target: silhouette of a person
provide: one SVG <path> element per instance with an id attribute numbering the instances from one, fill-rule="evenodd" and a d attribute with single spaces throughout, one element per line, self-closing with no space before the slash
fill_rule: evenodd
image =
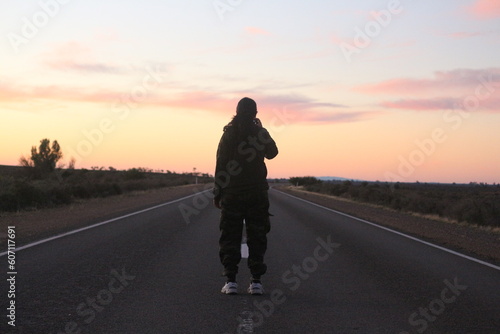
<path id="1" fill-rule="evenodd" d="M 238 272 L 238 265 L 241 259 L 241 245 L 244 221 L 246 228 L 247 243 L 249 250 L 248 265 L 252 276 L 248 292 L 252 294 L 263 294 L 261 278 L 268 268 L 264 262 L 264 256 L 267 249 L 267 234 L 270 230 L 267 170 L 264 159 L 273 159 L 279 152 L 275 142 L 257 117 L 257 106 L 255 101 L 246 97 L 239 101 L 235 115 L 229 124 L 224 127 L 224 132 L 218 146 L 215 176 L 214 199 L 214 205 L 221 210 L 220 222 L 219 257 L 224 268 L 223 275 L 228 279 L 221 292 L 228 294 L 237 294 L 236 276 Z"/>

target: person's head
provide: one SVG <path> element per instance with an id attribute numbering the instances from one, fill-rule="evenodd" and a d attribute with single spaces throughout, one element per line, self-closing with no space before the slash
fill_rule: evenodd
<path id="1" fill-rule="evenodd" d="M 252 99 L 247 97 L 243 97 L 238 103 L 236 110 L 236 116 L 245 119 L 252 120 L 256 117 L 257 113 L 257 107 L 256 102 Z"/>

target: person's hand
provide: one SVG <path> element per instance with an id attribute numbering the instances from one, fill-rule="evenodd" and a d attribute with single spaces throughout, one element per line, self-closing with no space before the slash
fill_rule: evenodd
<path id="1" fill-rule="evenodd" d="M 213 203 L 213 204 L 217 209 L 221 209 L 221 202 L 220 198 L 214 198 Z"/>
<path id="2" fill-rule="evenodd" d="M 257 125 L 257 126 L 262 128 L 263 127 L 262 123 L 259 118 L 255 118 L 254 120 L 254 124 Z"/>

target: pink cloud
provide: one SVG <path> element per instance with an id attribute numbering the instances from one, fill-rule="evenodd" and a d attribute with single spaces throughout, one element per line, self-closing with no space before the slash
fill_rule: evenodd
<path id="1" fill-rule="evenodd" d="M 362 111 L 342 110 L 342 111 L 323 113 L 314 113 L 303 116 L 303 121 L 309 123 L 347 123 L 365 121 L 375 118 L 386 112 L 376 111 Z"/>
<path id="2" fill-rule="evenodd" d="M 53 69 L 64 71 L 68 71 L 68 70 L 72 71 L 87 72 L 104 73 L 115 74 L 124 73 L 125 69 L 115 66 L 109 64 L 101 63 L 80 63 L 68 61 L 60 61 L 56 62 L 55 61 L 48 63 L 49 67 Z"/>
<path id="3" fill-rule="evenodd" d="M 213 113 L 227 112 L 228 110 L 235 109 L 235 105 L 233 106 L 232 98 L 217 95 L 206 91 L 190 91 L 168 96 L 153 96 L 145 102 L 153 106 L 155 106 L 182 109 L 201 110 Z"/>
<path id="4" fill-rule="evenodd" d="M 249 92 L 232 92 L 225 95 L 218 95 L 215 93 L 203 91 L 192 91 L 179 94 L 170 98 L 163 97 L 154 99 L 149 103 L 155 106 L 183 109 L 200 110 L 212 113 L 228 115 L 235 115 L 237 101 L 244 96 L 248 96 L 256 100 L 258 106 L 258 110 L 268 116 L 271 114 L 286 114 L 291 123 L 337 123 L 361 121 L 375 116 L 378 113 L 367 111 L 351 111 L 348 107 L 343 105 L 325 102 L 318 102 L 304 96 L 292 95 L 266 95 Z"/>
<path id="5" fill-rule="evenodd" d="M 376 83 L 363 85 L 354 88 L 353 90 L 360 93 L 370 95 L 385 95 L 394 97 L 394 99 L 377 103 L 383 108 L 404 110 L 427 111 L 457 109 L 467 109 L 476 111 L 495 112 L 500 112 L 500 68 L 490 68 L 486 69 L 460 69 L 449 71 L 436 71 L 431 78 L 416 79 L 412 78 L 397 78 Z"/>
<path id="6" fill-rule="evenodd" d="M 418 111 L 440 110 L 453 109 L 460 104 L 458 99 L 438 98 L 434 99 L 406 99 L 394 101 L 386 101 L 379 104 L 383 107 L 394 109 L 402 109 Z"/>
<path id="7" fill-rule="evenodd" d="M 486 19 L 492 19 L 500 17 L 500 2 L 497 0 L 476 0 L 473 5 L 466 8 L 467 13 L 475 18 L 483 20 Z"/>
<path id="8" fill-rule="evenodd" d="M 500 113 L 500 97 L 491 95 L 482 99 L 472 95 L 461 98 L 445 98 L 423 99 L 408 99 L 393 101 L 387 101 L 380 103 L 380 106 L 391 109 L 419 111 L 450 110 L 482 111 L 487 112 Z"/>
<path id="9" fill-rule="evenodd" d="M 22 87 L 13 85 L 13 86 L 0 85 L 0 103 L 18 102 L 26 102 L 32 100 L 51 100 L 66 101 L 81 102 L 102 103 L 115 101 L 120 99 L 122 95 L 121 93 L 103 90 L 90 90 L 77 87 L 73 88 L 51 85 L 53 86 L 40 86 L 32 87 L 28 86 Z"/>
<path id="10" fill-rule="evenodd" d="M 237 103 L 242 97 L 247 96 L 255 99 L 258 105 L 258 109 L 268 117 L 272 115 L 286 114 L 290 124 L 297 123 L 339 123 L 363 121 L 377 116 L 379 112 L 352 110 L 347 106 L 328 102 L 323 102 L 299 95 L 273 95 L 257 94 L 253 92 L 228 92 L 224 93 L 199 90 L 193 90 L 169 95 L 152 93 L 139 104 L 142 106 L 168 108 L 179 110 L 197 110 L 215 114 L 234 115 Z M 136 103 L 121 92 L 106 90 L 94 90 L 56 86 L 27 87 L 8 87 L 0 84 L 0 104 L 13 103 L 21 103 L 25 105 L 31 101 L 83 102 L 113 105 L 126 104 L 135 105 Z"/>
<path id="11" fill-rule="evenodd" d="M 354 91 L 365 94 L 376 95 L 423 96 L 440 96 L 452 94 L 454 95 L 473 94 L 475 89 L 484 82 L 489 82 L 489 85 L 498 86 L 500 83 L 500 68 L 490 68 L 488 69 L 460 69 L 449 71 L 439 71 L 435 72 L 432 78 L 415 79 L 413 78 L 397 78 L 371 84 L 361 85 L 353 88 Z"/>

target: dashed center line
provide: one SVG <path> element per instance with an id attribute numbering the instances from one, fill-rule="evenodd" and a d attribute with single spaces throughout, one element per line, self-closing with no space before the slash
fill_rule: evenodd
<path id="1" fill-rule="evenodd" d="M 249 252 L 248 245 L 246 243 L 242 243 L 241 246 L 241 257 L 244 258 L 248 258 L 249 254 Z"/>

